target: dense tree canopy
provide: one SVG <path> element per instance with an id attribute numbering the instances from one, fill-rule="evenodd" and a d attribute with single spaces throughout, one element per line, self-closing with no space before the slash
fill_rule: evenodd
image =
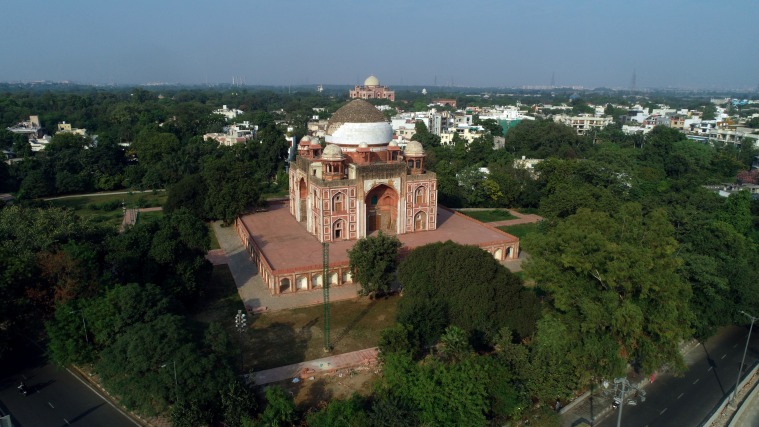
<path id="1" fill-rule="evenodd" d="M 650 372 L 665 364 L 681 368 L 683 364 L 678 348 L 679 343 L 691 333 L 690 326 L 693 319 L 689 304 L 692 290 L 678 273 L 683 260 L 677 254 L 678 243 L 674 237 L 674 230 L 662 209 L 644 214 L 639 204 L 626 204 L 614 215 L 582 208 L 544 235 L 536 236 L 524 244 L 533 256 L 524 266 L 527 272 L 541 288 L 548 292 L 551 311 L 538 325 L 537 345 L 563 352 L 564 363 L 571 365 L 575 378 L 586 379 L 618 376 L 628 362 Z"/>
<path id="2" fill-rule="evenodd" d="M 428 345 L 437 342 L 447 325 L 455 325 L 472 334 L 478 345 L 490 343 L 502 328 L 507 328 L 520 337 L 526 337 L 532 334 L 539 314 L 539 305 L 536 297 L 531 291 L 523 289 L 521 281 L 493 258 L 490 254 L 477 247 L 460 245 L 449 241 L 444 243 L 429 244 L 415 249 L 403 260 L 398 270 L 398 278 L 403 288 L 404 296 L 400 303 L 398 311 L 398 322 L 410 325 L 419 336 L 421 342 Z"/>

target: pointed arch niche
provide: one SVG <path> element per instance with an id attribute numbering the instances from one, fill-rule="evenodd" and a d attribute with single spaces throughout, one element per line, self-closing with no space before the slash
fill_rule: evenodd
<path id="1" fill-rule="evenodd" d="M 366 231 L 367 235 L 380 230 L 384 232 L 394 234 L 396 233 L 398 194 L 396 190 L 386 185 L 382 184 L 372 189 L 367 195 L 365 199 L 366 207 Z"/>

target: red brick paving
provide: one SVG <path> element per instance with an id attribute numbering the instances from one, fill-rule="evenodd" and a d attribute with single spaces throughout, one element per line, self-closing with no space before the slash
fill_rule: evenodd
<path id="1" fill-rule="evenodd" d="M 322 263 L 322 244 L 291 216 L 288 205 L 283 203 L 274 203 L 265 211 L 241 217 L 244 225 L 249 230 L 270 264 L 273 270 L 304 268 L 311 266 L 319 267 Z M 409 250 L 426 244 L 451 240 L 460 244 L 481 246 L 485 244 L 508 243 L 514 242 L 518 239 L 491 226 L 439 206 L 438 211 L 438 228 L 434 230 L 398 235 L 399 240 L 403 243 L 404 249 Z M 330 244 L 330 265 L 348 264 L 347 251 L 354 245 L 355 241 L 341 241 Z"/>
<path id="2" fill-rule="evenodd" d="M 317 376 L 321 374 L 328 374 L 343 369 L 375 364 L 378 353 L 378 349 L 375 347 L 341 354 L 290 365 L 269 369 L 253 373 L 255 385 L 262 385 L 289 379 L 294 378 L 305 379 L 312 376 Z"/>
<path id="3" fill-rule="evenodd" d="M 206 255 L 205 258 L 214 265 L 220 265 L 227 264 L 228 262 L 225 252 L 221 249 L 215 249 L 213 250 L 209 250 Z"/>

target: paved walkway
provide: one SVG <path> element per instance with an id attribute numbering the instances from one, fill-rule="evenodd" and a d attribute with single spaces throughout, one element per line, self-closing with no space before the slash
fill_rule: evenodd
<path id="1" fill-rule="evenodd" d="M 752 390 L 748 396 L 743 400 L 728 427 L 750 427 L 759 425 L 759 386 L 754 385 Z M 740 399 L 740 391 L 738 394 Z"/>
<path id="2" fill-rule="evenodd" d="M 213 222 L 213 228 L 220 246 L 226 255 L 227 262 L 238 289 L 239 294 L 248 311 L 256 312 L 281 310 L 318 304 L 323 303 L 323 293 L 321 289 L 310 291 L 302 291 L 273 296 L 268 290 L 261 279 L 254 264 L 245 250 L 233 226 L 223 227 L 220 221 Z M 333 301 L 357 298 L 357 286 L 350 284 L 330 288 L 330 300 Z"/>
<path id="3" fill-rule="evenodd" d="M 354 368 L 355 367 L 372 365 L 376 363 L 378 353 L 378 349 L 375 347 L 327 357 L 304 362 L 256 372 L 252 374 L 256 385 L 262 385 L 294 378 L 304 379 L 315 376 L 334 373 L 342 369 Z"/>

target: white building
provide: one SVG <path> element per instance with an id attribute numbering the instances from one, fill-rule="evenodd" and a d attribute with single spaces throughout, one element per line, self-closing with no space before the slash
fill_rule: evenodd
<path id="1" fill-rule="evenodd" d="M 223 115 L 226 119 L 227 120 L 231 120 L 235 119 L 238 115 L 245 113 L 241 110 L 232 108 L 231 110 L 227 105 L 222 105 L 224 106 L 220 109 L 214 110 L 213 113 L 216 114 Z"/>
<path id="2" fill-rule="evenodd" d="M 563 115 L 555 115 L 553 118 L 555 122 L 562 123 L 572 127 L 578 135 L 584 135 L 589 131 L 595 129 L 601 129 L 607 126 L 613 122 L 612 116 L 596 117 L 588 114 L 584 114 L 576 116 L 569 116 L 561 114 Z"/>

